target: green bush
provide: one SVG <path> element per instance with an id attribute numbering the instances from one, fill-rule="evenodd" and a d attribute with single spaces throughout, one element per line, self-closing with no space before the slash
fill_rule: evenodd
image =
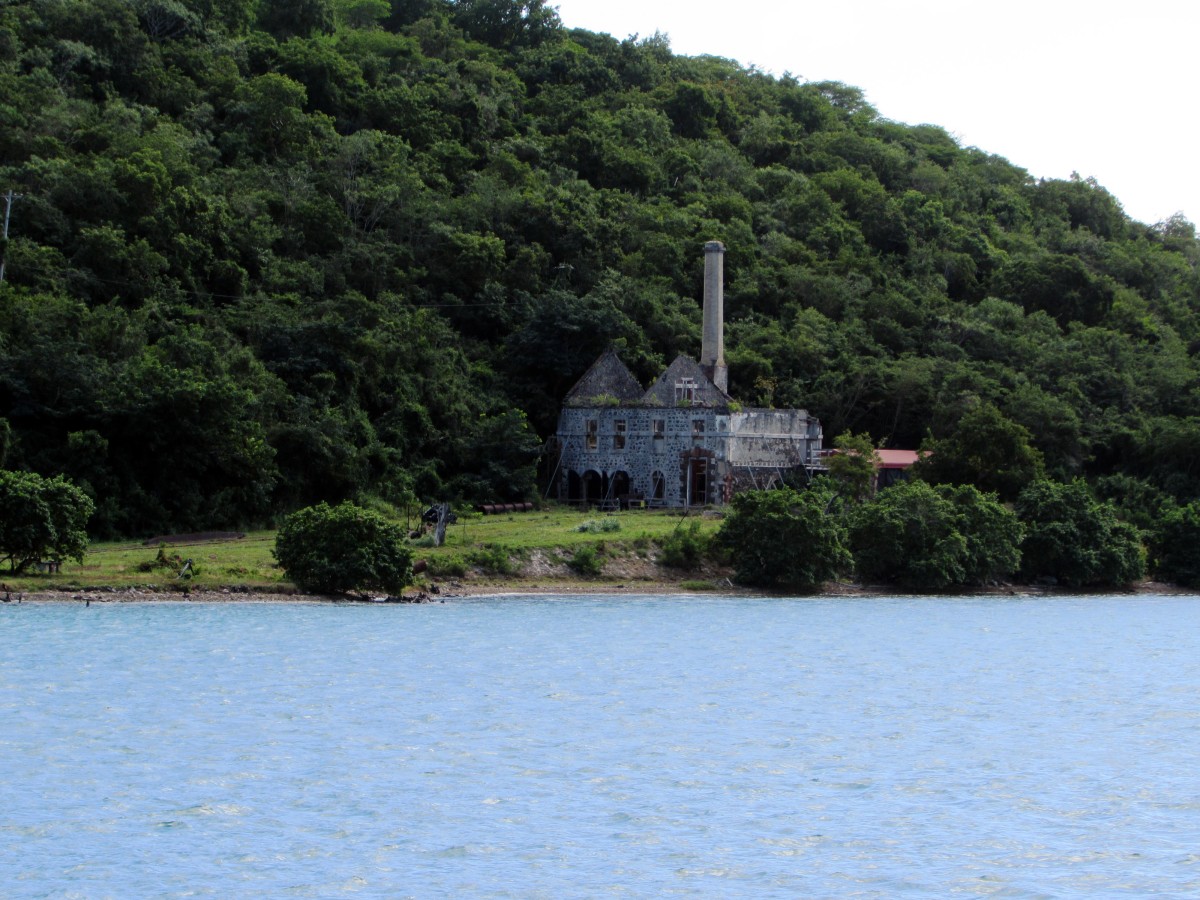
<path id="1" fill-rule="evenodd" d="M 1163 580 L 1190 587 L 1200 587 L 1200 501 L 1194 501 L 1186 506 L 1173 510 L 1166 515 L 1154 532 L 1154 545 L 1157 557 L 1156 575 Z"/>
<path id="2" fill-rule="evenodd" d="M 596 577 L 602 574 L 603 562 L 595 547 L 588 546 L 575 548 L 572 558 L 566 562 L 568 567 L 579 576 L 586 577 Z"/>
<path id="3" fill-rule="evenodd" d="M 465 559 L 456 553 L 429 557 L 427 564 L 427 572 L 433 577 L 462 577 L 466 575 L 468 567 Z"/>
<path id="4" fill-rule="evenodd" d="M 8 560 L 12 572 L 19 573 L 41 560 L 70 559 L 81 561 L 88 544 L 86 527 L 95 505 L 80 489 L 62 476 L 48 479 L 30 472 L 0 471 L 0 559 Z"/>
<path id="5" fill-rule="evenodd" d="M 277 534 L 274 555 L 288 578 L 303 589 L 319 593 L 344 593 L 357 589 L 378 589 L 398 594 L 411 579 L 411 555 L 405 545 L 405 535 L 401 526 L 388 522 L 378 515 L 346 502 L 336 507 L 324 503 L 297 511 L 287 518 Z"/>
<path id="6" fill-rule="evenodd" d="M 963 564 L 966 584 L 986 585 L 1009 579 L 1019 568 L 1021 559 L 1020 546 L 1023 535 L 1023 527 L 1014 513 L 1000 502 L 996 494 L 982 492 L 971 485 L 942 485 L 935 488 L 940 495 L 953 504 L 958 520 L 958 528 L 966 541 L 966 556 Z"/>
<path id="7" fill-rule="evenodd" d="M 834 493 L 826 486 L 800 492 L 787 488 L 765 491 L 750 491 L 734 495 L 729 513 L 722 523 L 714 541 L 716 547 L 728 553 L 740 582 L 763 587 L 778 586 L 809 590 L 849 569 L 851 560 L 846 547 L 845 527 L 840 518 L 829 513 L 834 501 Z"/>
<path id="8" fill-rule="evenodd" d="M 693 519 L 687 528 L 682 527 L 682 523 L 663 541 L 661 562 L 668 567 L 692 571 L 699 567 L 708 551 L 709 539 L 700 533 L 700 522 Z"/>
<path id="9" fill-rule="evenodd" d="M 511 559 L 509 550 L 501 545 L 489 544 L 471 551 L 467 555 L 468 562 L 486 574 L 497 575 L 510 575 L 517 571 Z"/>
<path id="10" fill-rule="evenodd" d="M 1145 553 L 1138 530 L 1133 526 L 1117 519 L 1114 508 L 1109 504 L 1096 501 L 1082 480 L 1063 483 L 1042 480 L 1029 485 L 1019 496 L 1016 509 L 1027 531 L 1022 546 L 1022 571 L 1028 579 L 1050 578 L 1069 586 L 1128 584 L 1143 577 L 1145 572 Z"/>
<path id="11" fill-rule="evenodd" d="M 581 533 L 609 533 L 619 531 L 621 526 L 619 521 L 614 518 L 606 518 L 599 521 L 591 520 L 586 521 L 577 526 L 574 530 Z"/>
<path id="12" fill-rule="evenodd" d="M 942 590 L 957 585 L 983 585 L 1010 577 L 1020 563 L 1019 545 L 1022 533 L 1019 521 L 991 494 L 983 494 L 971 485 L 940 485 L 935 487 L 921 481 L 907 481 L 881 491 L 875 498 L 852 512 L 850 528 L 850 542 L 859 578 L 872 583 L 898 584 L 918 592 Z"/>

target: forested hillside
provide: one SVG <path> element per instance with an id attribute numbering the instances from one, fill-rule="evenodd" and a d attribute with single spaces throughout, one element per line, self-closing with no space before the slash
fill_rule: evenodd
<path id="1" fill-rule="evenodd" d="M 998 431 L 1028 437 L 1052 477 L 1083 476 L 1134 514 L 1200 495 L 1200 400 L 1195 353 L 1200 346 L 1200 251 L 1191 222 L 1134 223 L 1105 189 L 1087 180 L 1034 182 L 1018 165 L 958 143 L 941 128 L 887 122 L 850 86 L 773 77 L 724 59 L 676 57 L 663 37 L 619 39 L 565 28 L 543 0 L 36 0 L 0 6 L 0 194 L 13 191 L 0 314 L 0 467 L 70 476 L 95 499 L 97 536 L 261 524 L 303 503 L 365 495 L 502 501 L 536 493 L 534 463 L 567 388 L 610 343 L 645 382 L 678 352 L 698 353 L 703 242 L 725 242 L 730 392 L 748 404 L 805 407 L 822 419 L 828 438 L 849 430 L 888 446 L 915 447 L 927 438 L 964 442 L 960 420 L 985 410 Z"/>

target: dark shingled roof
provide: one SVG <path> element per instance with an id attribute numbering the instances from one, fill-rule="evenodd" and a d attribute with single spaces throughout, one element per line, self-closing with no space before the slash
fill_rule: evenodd
<path id="1" fill-rule="evenodd" d="M 569 392 L 564 401 L 565 406 L 582 406 L 605 405 L 614 397 L 619 404 L 626 405 L 639 402 L 643 394 L 643 389 L 631 372 L 617 355 L 614 349 L 610 348 L 603 353 Z"/>
<path id="2" fill-rule="evenodd" d="M 665 407 L 677 406 L 676 384 L 685 379 L 691 379 L 695 386 L 691 405 L 706 407 L 724 407 L 730 403 L 731 398 L 717 387 L 705 374 L 700 365 L 689 357 L 680 354 L 659 377 L 645 394 L 643 400 L 646 405 Z"/>

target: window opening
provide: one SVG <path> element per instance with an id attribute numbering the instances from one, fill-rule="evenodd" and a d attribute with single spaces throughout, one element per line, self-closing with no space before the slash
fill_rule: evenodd
<path id="1" fill-rule="evenodd" d="M 697 384 L 695 380 L 691 378 L 683 378 L 675 383 L 675 399 L 677 404 L 692 404 L 696 402 L 696 392 Z"/>

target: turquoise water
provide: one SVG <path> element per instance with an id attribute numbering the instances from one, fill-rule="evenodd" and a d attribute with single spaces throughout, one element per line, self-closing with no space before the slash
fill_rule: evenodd
<path id="1" fill-rule="evenodd" d="M 1200 602 L 1188 597 L 771 599 L 590 597 L 486 599 L 420 606 L 248 604 L 16 604 L 0 607 L 0 896 L 7 897 L 904 897 L 1195 897 L 1200 891 Z"/>

